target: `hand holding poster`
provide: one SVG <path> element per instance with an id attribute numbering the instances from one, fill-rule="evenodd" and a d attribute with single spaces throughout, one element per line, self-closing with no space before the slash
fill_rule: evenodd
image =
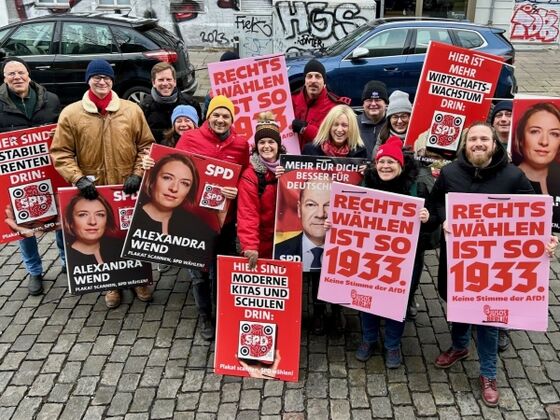
<path id="1" fill-rule="evenodd" d="M 365 164 L 365 159 L 283 155 L 280 158 L 280 163 L 285 169 L 285 173 L 279 178 L 276 211 L 274 258 L 287 261 L 301 261 L 305 272 L 320 270 L 325 236 L 324 222 L 329 208 L 331 183 L 337 181 L 352 184 L 359 184 L 364 177 L 358 172 L 360 165 Z"/>
<path id="2" fill-rule="evenodd" d="M 235 187 L 241 170 L 239 165 L 185 152 L 159 145 L 153 145 L 150 154 L 155 161 L 154 167 L 145 172 L 139 195 L 123 250 L 123 257 L 206 270 L 213 255 L 214 241 L 219 232 L 228 209 L 228 202 L 221 190 L 222 187 Z"/>
<path id="3" fill-rule="evenodd" d="M 446 209 L 449 233 L 447 237 L 448 279 L 448 321 L 540 331 L 546 331 L 548 323 L 548 294 L 550 259 L 545 250 L 545 245 L 550 241 L 552 197 L 531 195 L 496 195 L 448 193 Z"/>
<path id="4" fill-rule="evenodd" d="M 133 208 L 137 197 L 125 194 L 122 190 L 122 185 L 97 187 L 99 198 L 92 200 L 86 199 L 80 195 L 77 188 L 59 188 L 60 207 L 65 209 L 62 221 L 68 276 L 69 293 L 76 295 L 132 286 L 139 286 L 153 282 L 151 265 L 135 260 L 128 260 L 120 257 L 125 235 L 129 227 Z"/>
<path id="5" fill-rule="evenodd" d="M 58 217 L 58 210 L 56 206 L 56 192 L 59 187 L 68 185 L 55 169 L 50 158 L 49 149 L 52 139 L 51 132 L 57 127 L 53 124 L 22 130 L 0 133 L 0 182 L 3 192 L 0 196 L 0 210 L 4 216 L 5 223 L 0 227 L 0 244 L 21 239 L 27 236 L 31 236 L 36 232 L 52 229 L 59 226 Z"/>
<path id="6" fill-rule="evenodd" d="M 296 135 L 289 127 L 290 122 L 294 119 L 290 89 L 284 55 L 268 55 L 214 63 L 207 65 L 213 94 L 226 96 L 235 104 L 235 115 L 234 128 L 237 134 L 248 141 L 252 142 L 259 113 L 270 110 L 275 116 L 280 128 L 282 143 L 288 153 L 295 154 L 300 154 L 299 143 Z"/>
<path id="7" fill-rule="evenodd" d="M 301 324 L 301 308 L 302 280 L 300 263 L 260 259 L 255 269 L 249 269 L 247 259 L 239 257 L 218 256 L 218 278 L 216 342 L 214 367 L 215 373 L 238 376 L 248 376 L 266 379 L 277 379 L 298 382 Z"/>
<path id="8" fill-rule="evenodd" d="M 524 95 L 516 95 L 513 104 L 509 149 L 511 153 L 512 160 L 525 174 L 530 181 L 537 194 L 549 194 L 553 199 L 552 228 L 554 232 L 560 232 L 560 98 L 550 97 L 539 97 Z"/>
<path id="9" fill-rule="evenodd" d="M 425 200 L 417 198 L 334 182 L 331 191 L 331 203 L 329 216 L 332 226 L 327 234 L 318 295 L 319 299 L 399 321 L 403 320 L 405 316 L 415 255 L 420 228 L 419 212 Z"/>
<path id="10" fill-rule="evenodd" d="M 429 45 L 421 75 L 405 144 L 413 148 L 418 157 L 427 163 L 453 159 L 460 144 L 461 135 L 464 129 L 476 120 L 486 120 L 501 69 L 503 58 L 478 51 L 432 41 Z"/>

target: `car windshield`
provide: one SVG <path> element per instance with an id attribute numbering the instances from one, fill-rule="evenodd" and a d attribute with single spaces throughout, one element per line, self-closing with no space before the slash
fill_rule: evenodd
<path id="1" fill-rule="evenodd" d="M 368 34 L 372 27 L 372 25 L 368 24 L 364 24 L 345 37 L 341 39 L 325 49 L 325 54 L 330 56 L 339 54 L 343 52 L 346 48 L 357 40 L 359 40 Z"/>

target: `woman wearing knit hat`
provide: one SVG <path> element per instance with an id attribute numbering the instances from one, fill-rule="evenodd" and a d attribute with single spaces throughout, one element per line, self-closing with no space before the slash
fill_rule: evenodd
<path id="1" fill-rule="evenodd" d="M 390 136 L 395 135 L 399 137 L 404 142 L 408 128 L 410 118 L 412 111 L 412 105 L 409 99 L 409 94 L 400 90 L 396 90 L 389 96 L 389 104 L 387 110 L 387 119 L 381 130 L 373 151 L 373 155 L 374 157 L 379 147 L 380 146 L 385 143 Z"/>
<path id="2" fill-rule="evenodd" d="M 277 182 L 275 171 L 279 163 L 279 155 L 286 152 L 281 143 L 281 137 L 279 125 L 275 120 L 275 116 L 270 112 L 260 113 L 255 130 L 254 142 L 255 146 L 250 159 L 250 164 L 241 176 L 238 189 L 237 232 L 243 255 L 248 258 L 250 267 L 255 267 L 258 258 L 272 258 Z"/>
<path id="3" fill-rule="evenodd" d="M 314 141 L 305 145 L 301 155 L 344 157 L 366 157 L 367 153 L 359 132 L 356 116 L 350 107 L 346 105 L 338 105 L 331 109 L 321 124 L 317 135 Z"/>
<path id="4" fill-rule="evenodd" d="M 390 136 L 386 143 L 380 146 L 375 157 L 374 165 L 366 171 L 363 184 L 365 187 L 377 189 L 383 191 L 405 195 L 415 195 L 416 190 L 414 164 L 412 156 L 406 154 L 406 161 L 402 149 L 402 142 L 398 136 Z M 357 350 L 355 356 L 359 361 L 366 361 L 373 355 L 379 339 L 379 332 L 381 317 L 365 312 L 360 312 L 362 331 L 362 343 Z M 385 338 L 384 342 L 385 352 L 385 361 L 387 368 L 398 368 L 402 360 L 400 345 L 405 323 L 385 318 Z M 418 217 L 423 224 L 429 220 L 429 213 L 425 207 L 419 211 Z"/>
<path id="5" fill-rule="evenodd" d="M 174 108 L 171 118 L 172 127 L 164 132 L 162 144 L 169 147 L 174 147 L 183 133 L 187 131 L 198 127 L 198 121 L 199 121 L 196 109 L 189 105 L 180 105 Z"/>

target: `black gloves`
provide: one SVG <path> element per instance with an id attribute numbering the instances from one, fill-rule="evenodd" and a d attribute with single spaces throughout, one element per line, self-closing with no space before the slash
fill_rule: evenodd
<path id="1" fill-rule="evenodd" d="M 88 177 L 84 176 L 77 181 L 75 185 L 79 190 L 81 195 L 85 198 L 90 200 L 94 200 L 98 197 L 98 193 L 96 189 L 94 184 Z"/>
<path id="2" fill-rule="evenodd" d="M 300 134 L 302 133 L 305 128 L 308 124 L 307 122 L 302 120 L 294 119 L 292 122 L 292 130 L 297 133 Z"/>
<path id="3" fill-rule="evenodd" d="M 123 187 L 124 192 L 127 194 L 131 195 L 135 193 L 139 190 L 141 183 L 142 179 L 140 176 L 136 175 L 132 175 L 128 176 L 125 181 Z"/>

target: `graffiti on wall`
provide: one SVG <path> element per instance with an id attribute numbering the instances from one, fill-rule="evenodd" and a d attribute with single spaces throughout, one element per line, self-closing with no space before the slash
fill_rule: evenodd
<path id="1" fill-rule="evenodd" d="M 559 26 L 559 7 L 529 2 L 523 2 L 515 5 L 511 20 L 511 25 L 510 40 L 513 42 L 527 42 L 549 44 L 558 42 L 560 33 Z"/>

